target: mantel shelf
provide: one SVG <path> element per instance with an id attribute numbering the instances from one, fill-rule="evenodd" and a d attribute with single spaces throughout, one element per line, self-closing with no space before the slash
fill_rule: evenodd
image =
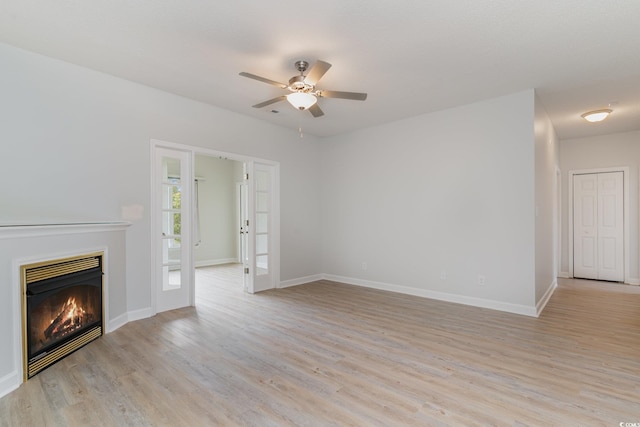
<path id="1" fill-rule="evenodd" d="M 50 235 L 87 233 L 104 232 L 126 230 L 131 224 L 130 222 L 120 221 L 115 221 L 111 222 L 73 222 L 65 223 L 61 222 L 57 223 L 32 223 L 14 224 L 8 223 L 4 224 L 0 223 L 0 239 L 6 239 L 23 238 Z"/>

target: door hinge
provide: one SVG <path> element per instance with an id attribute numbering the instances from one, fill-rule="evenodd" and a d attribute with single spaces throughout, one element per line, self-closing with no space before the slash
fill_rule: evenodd
<path id="1" fill-rule="evenodd" d="M 249 267 L 245 267 L 244 269 L 244 273 L 247 274 L 249 274 Z"/>
<path id="2" fill-rule="evenodd" d="M 244 174 L 244 179 L 247 180 L 249 180 L 249 174 L 247 173 Z"/>
<path id="3" fill-rule="evenodd" d="M 247 228 L 249 225 L 249 221 L 247 218 L 246 223 Z"/>

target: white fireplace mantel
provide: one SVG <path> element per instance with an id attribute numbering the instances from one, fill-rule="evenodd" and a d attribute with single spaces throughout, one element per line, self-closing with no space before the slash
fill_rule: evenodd
<path id="1" fill-rule="evenodd" d="M 0 223 L 0 239 L 7 239 L 55 235 L 85 233 L 89 233 L 124 230 L 132 224 L 130 222 L 120 221 L 112 222 L 70 222 L 66 223 L 62 222 L 56 223 Z"/>
<path id="2" fill-rule="evenodd" d="M 123 221 L 103 222 L 96 221 L 76 222 L 41 222 L 21 223 L 17 222 L 0 222 L 0 339 L 5 345 L 0 348 L 0 397 L 18 387 L 23 381 L 22 353 L 22 311 L 20 266 L 34 262 L 58 259 L 88 253 L 100 252 L 104 254 L 103 261 L 104 311 L 105 329 L 107 333 L 125 324 L 128 320 L 126 278 L 126 231 L 131 223 Z"/>

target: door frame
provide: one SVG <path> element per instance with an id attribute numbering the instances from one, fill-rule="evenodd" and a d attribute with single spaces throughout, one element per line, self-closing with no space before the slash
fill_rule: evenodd
<path id="1" fill-rule="evenodd" d="M 553 226 L 554 228 L 554 248 L 556 252 L 554 259 L 554 277 L 557 278 L 561 276 L 562 262 L 562 176 L 560 168 L 556 165 L 555 184 L 555 191 L 554 210 L 555 218 Z"/>
<path id="2" fill-rule="evenodd" d="M 238 210 L 236 215 L 237 245 L 237 260 L 240 264 L 244 262 L 242 254 L 243 238 L 242 232 L 243 228 L 242 219 L 243 214 L 242 209 L 243 200 L 242 202 L 243 192 L 243 186 L 246 193 L 248 187 L 244 181 L 242 182 L 236 182 L 236 192 L 235 203 Z"/>
<path id="3" fill-rule="evenodd" d="M 273 166 L 275 170 L 273 188 L 273 204 L 274 208 L 273 217 L 272 243 L 273 259 L 271 288 L 280 288 L 280 282 L 280 166 L 280 162 L 235 153 L 225 152 L 212 149 L 156 139 L 150 139 L 150 150 L 151 176 L 150 183 L 151 201 L 155 199 L 154 176 L 154 154 L 157 147 L 189 152 L 191 157 L 191 163 L 194 164 L 196 155 L 211 156 L 246 163 L 256 162 Z M 158 278 L 156 272 L 156 258 L 153 254 L 151 258 L 151 274 L 152 286 L 150 286 L 152 315 L 157 314 L 157 301 L 156 286 Z M 154 228 L 154 218 L 159 213 L 155 211 L 155 204 L 150 208 L 151 224 L 151 236 L 150 243 L 152 254 L 156 251 L 156 242 L 153 237 Z M 195 285 L 194 274 L 191 274 L 190 287 L 190 306 L 195 305 Z M 195 210 L 191 208 L 191 224 L 190 235 L 193 240 Z M 193 273 L 195 269 L 193 261 L 189 267 Z M 253 212 L 249 212 L 250 217 L 255 217 L 255 208 Z M 191 245 L 191 260 L 193 260 L 193 245 Z M 195 180 L 195 170 L 192 170 L 193 177 Z"/>
<path id="4" fill-rule="evenodd" d="M 574 175 L 591 174 L 615 172 L 623 172 L 623 213 L 624 217 L 623 226 L 624 252 L 623 256 L 624 268 L 624 283 L 630 284 L 630 244 L 629 191 L 629 167 L 624 166 L 619 167 L 597 168 L 591 169 L 569 170 L 568 175 L 568 235 L 567 239 L 568 249 L 569 278 L 574 278 L 574 221 L 573 198 L 573 185 Z"/>

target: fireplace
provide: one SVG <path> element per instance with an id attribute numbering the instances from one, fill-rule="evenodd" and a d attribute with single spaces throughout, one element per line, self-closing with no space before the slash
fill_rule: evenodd
<path id="1" fill-rule="evenodd" d="M 23 329 L 25 373 L 25 379 L 31 378 L 39 372 L 75 351 L 103 334 L 103 283 L 102 254 L 98 253 L 22 266 L 24 291 L 23 296 Z"/>

